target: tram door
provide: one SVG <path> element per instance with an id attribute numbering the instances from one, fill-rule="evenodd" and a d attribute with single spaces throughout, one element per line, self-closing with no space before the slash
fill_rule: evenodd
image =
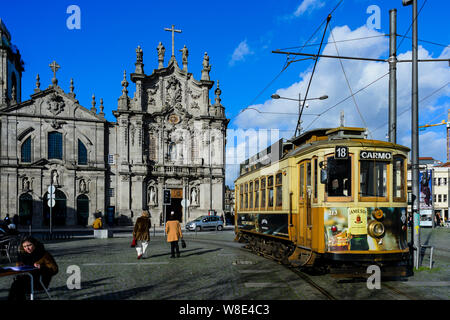
<path id="1" fill-rule="evenodd" d="M 311 160 L 307 160 L 303 161 L 299 164 L 299 221 L 300 237 L 300 241 L 303 246 L 311 248 L 312 244 L 312 228 L 311 205 L 312 190 L 311 185 Z"/>

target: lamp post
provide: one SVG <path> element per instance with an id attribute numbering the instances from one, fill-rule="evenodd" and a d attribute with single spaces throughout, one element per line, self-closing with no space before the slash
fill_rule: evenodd
<path id="1" fill-rule="evenodd" d="M 274 94 L 270 97 L 273 99 L 282 99 L 294 101 L 298 101 L 299 105 L 299 116 L 294 136 L 295 138 L 297 135 L 297 131 L 299 135 L 300 134 L 301 128 L 300 126 L 302 113 L 305 105 L 304 101 L 313 100 L 324 100 L 328 98 L 327 94 L 317 98 L 315 98 L 301 99 L 301 95 L 299 92 L 299 98 L 297 99 L 292 98 L 282 97 L 277 94 Z M 308 107 L 308 105 L 305 106 Z"/>

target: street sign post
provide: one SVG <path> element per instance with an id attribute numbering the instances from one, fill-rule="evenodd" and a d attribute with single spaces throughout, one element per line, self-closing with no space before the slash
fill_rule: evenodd
<path id="1" fill-rule="evenodd" d="M 56 201 L 55 200 L 55 194 L 56 188 L 52 184 L 48 187 L 48 193 L 47 198 L 49 199 L 47 203 L 49 207 L 49 229 L 50 235 L 52 232 L 52 209 L 55 205 Z M 53 180 L 51 176 L 51 184 L 52 182 Z"/>

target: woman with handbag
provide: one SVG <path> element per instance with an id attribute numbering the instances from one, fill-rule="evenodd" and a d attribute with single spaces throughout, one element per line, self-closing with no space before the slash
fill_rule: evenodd
<path id="1" fill-rule="evenodd" d="M 137 259 L 148 258 L 146 253 L 149 241 L 150 241 L 150 234 L 151 222 L 149 216 L 149 211 L 143 211 L 141 216 L 136 221 L 133 232 L 133 242 L 131 246 L 136 248 L 137 254 Z"/>
<path id="2" fill-rule="evenodd" d="M 166 224 L 165 230 L 167 235 L 167 240 L 171 245 L 171 254 L 170 258 L 175 258 L 175 251 L 177 257 L 180 257 L 180 254 L 178 242 L 180 239 L 183 241 L 182 237 L 183 237 L 180 224 L 178 220 L 177 220 L 175 216 L 174 211 L 171 211 L 170 217 Z"/>

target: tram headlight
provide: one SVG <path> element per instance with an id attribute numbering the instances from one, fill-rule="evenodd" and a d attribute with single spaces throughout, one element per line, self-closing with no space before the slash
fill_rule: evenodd
<path id="1" fill-rule="evenodd" d="M 382 210 L 377 208 L 376 209 L 372 211 L 372 215 L 375 219 L 380 220 L 383 218 L 384 214 Z"/>
<path id="2" fill-rule="evenodd" d="M 383 237 L 385 232 L 385 228 L 383 224 L 379 221 L 371 220 L 368 226 L 368 232 L 371 237 L 376 238 L 381 238 Z"/>

